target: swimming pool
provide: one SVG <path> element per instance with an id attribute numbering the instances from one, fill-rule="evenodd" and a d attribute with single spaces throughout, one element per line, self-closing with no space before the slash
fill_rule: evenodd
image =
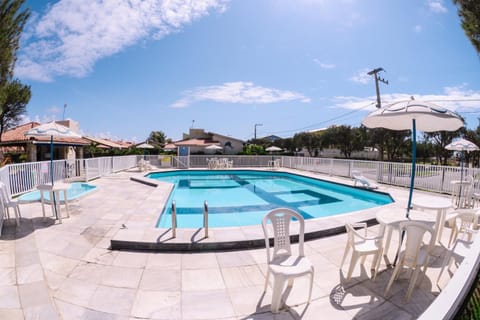
<path id="1" fill-rule="evenodd" d="M 74 200 L 87 194 L 95 190 L 96 186 L 87 183 L 75 182 L 70 184 L 69 188 L 67 190 L 68 201 Z M 20 202 L 31 202 L 40 201 L 40 190 L 36 190 L 22 195 L 17 198 Z M 47 202 L 51 200 L 48 192 L 43 195 Z M 60 192 L 60 201 L 64 201 L 64 196 L 63 192 Z"/>
<path id="2" fill-rule="evenodd" d="M 330 216 L 375 207 L 393 202 L 392 198 L 387 194 L 351 187 L 344 185 L 306 177 L 289 173 L 248 170 L 211 171 L 201 170 L 182 170 L 176 171 L 149 174 L 147 177 L 175 184 L 164 211 L 160 217 L 156 227 L 166 228 L 171 227 L 171 203 L 175 200 L 177 211 L 177 228 L 201 228 L 203 223 L 203 209 L 204 200 L 209 203 L 209 227 L 243 226 L 260 224 L 265 214 L 272 209 L 280 207 L 286 207 L 296 210 L 306 219 Z"/>

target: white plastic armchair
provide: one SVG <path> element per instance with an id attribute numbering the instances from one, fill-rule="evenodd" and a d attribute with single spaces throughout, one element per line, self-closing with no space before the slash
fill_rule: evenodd
<path id="1" fill-rule="evenodd" d="M 398 252 L 400 252 L 398 262 L 396 265 L 385 291 L 385 296 L 387 296 L 390 289 L 404 267 L 411 268 L 413 271 L 406 294 L 404 298 L 404 302 L 408 302 L 415 286 L 421 268 L 423 268 L 423 273 L 425 273 L 427 269 L 430 255 L 434 246 L 435 240 L 434 231 L 432 227 L 424 223 L 417 221 L 407 221 L 399 223 L 399 243 Z"/>
<path id="2" fill-rule="evenodd" d="M 367 223 L 346 223 L 347 237 L 347 242 L 342 260 L 340 266 L 341 269 L 349 252 L 352 248 L 352 256 L 347 274 L 346 280 L 349 281 L 355 266 L 359 258 L 362 257 L 361 263 L 364 264 L 367 256 L 370 255 L 374 255 L 374 259 L 372 265 L 373 275 L 373 279 L 375 279 L 377 274 L 383 252 L 383 234 L 384 228 L 381 228 L 381 234 L 374 236 L 368 236 L 367 231 Z M 363 228 L 363 234 L 354 228 Z"/>
<path id="3" fill-rule="evenodd" d="M 468 241 L 471 241 L 472 235 L 477 233 L 478 221 L 478 216 L 475 210 L 458 210 L 455 217 L 450 237 L 448 246 L 450 247 L 453 241 L 455 241 L 460 233 L 468 236 Z"/>
<path id="4" fill-rule="evenodd" d="M 2 202 L 4 210 L 8 218 L 9 218 L 9 211 L 11 207 L 14 211 L 17 226 L 20 222 L 21 213 L 20 212 L 19 203 L 15 200 L 12 199 L 8 189 L 7 191 L 7 186 L 2 182 L 0 182 L 0 199 Z"/>
<path id="5" fill-rule="evenodd" d="M 285 208 L 279 208 L 271 211 L 264 216 L 262 223 L 263 232 L 264 231 L 267 255 L 268 268 L 265 283 L 264 291 L 266 291 L 269 281 L 270 273 L 273 277 L 273 289 L 271 309 L 272 313 L 278 313 L 280 308 L 281 300 L 285 284 L 288 279 L 288 286 L 292 286 L 294 278 L 309 275 L 310 277 L 310 284 L 308 298 L 308 303 L 310 303 L 313 285 L 314 268 L 311 262 L 304 256 L 304 220 L 302 216 L 293 210 Z M 297 220 L 299 229 L 298 240 L 298 255 L 292 254 L 292 248 L 290 238 L 290 229 L 292 218 Z M 271 249 L 268 222 L 271 221 L 274 237 L 274 247 Z"/>

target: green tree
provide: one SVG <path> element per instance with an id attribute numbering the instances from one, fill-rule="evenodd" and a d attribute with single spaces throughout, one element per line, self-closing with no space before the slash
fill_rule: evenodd
<path id="1" fill-rule="evenodd" d="M 452 142 L 453 139 L 460 136 L 464 130 L 463 128 L 453 132 L 444 131 L 440 131 L 431 133 L 424 133 L 424 140 L 432 142 L 434 147 L 433 148 L 437 161 L 438 162 L 443 165 L 446 165 L 449 157 L 451 156 L 452 152 L 444 148 L 446 145 Z"/>
<path id="2" fill-rule="evenodd" d="M 24 0 L 1 0 L 0 3 L 0 137 L 4 130 L 18 123 L 20 115 L 26 111 L 26 104 L 29 102 L 31 95 L 29 86 L 22 85 L 18 80 L 13 80 L 13 75 L 17 52 L 19 48 L 21 35 L 29 16 L 29 10 L 24 8 Z"/>
<path id="3" fill-rule="evenodd" d="M 22 84 L 17 80 L 11 82 L 7 82 L 3 89 L 4 99 L 2 102 L 2 111 L 0 114 L 0 142 L 1 140 L 1 135 L 4 131 L 16 126 L 21 119 L 21 115 L 23 115 L 26 111 L 26 106 L 30 100 L 31 94 L 30 87 Z"/>
<path id="4" fill-rule="evenodd" d="M 473 45 L 478 53 L 480 53 L 480 1 L 476 0 L 452 0 L 457 7 L 458 11 L 458 15 L 461 17 L 462 27 L 465 33 L 470 40 Z"/>
<path id="5" fill-rule="evenodd" d="M 152 145 L 156 148 L 158 149 L 162 148 L 165 144 L 167 139 L 165 133 L 161 131 L 152 131 L 149 136 L 148 139 L 148 143 Z"/>

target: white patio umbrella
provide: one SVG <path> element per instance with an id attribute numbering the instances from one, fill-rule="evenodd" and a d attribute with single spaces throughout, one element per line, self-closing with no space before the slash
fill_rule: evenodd
<path id="1" fill-rule="evenodd" d="M 447 131 L 454 131 L 464 126 L 464 120 L 456 113 L 432 103 L 414 100 L 401 101 L 394 103 L 383 108 L 378 109 L 370 113 L 361 123 L 369 128 L 383 128 L 400 131 L 403 130 L 412 130 L 412 168 L 409 195 L 406 215 L 408 217 L 411 206 L 415 175 L 416 153 L 416 129 L 426 132 Z"/>
<path id="2" fill-rule="evenodd" d="M 464 152 L 476 151 L 479 150 L 479 147 L 471 141 L 462 138 L 452 142 L 446 146 L 444 147 L 448 150 L 459 151 L 461 152 L 461 176 L 460 181 L 463 181 L 463 176 L 464 156 Z M 460 183 L 459 195 L 461 199 L 462 188 L 462 184 Z"/>
<path id="3" fill-rule="evenodd" d="M 54 157 L 53 148 L 53 137 L 66 138 L 81 138 L 82 136 L 69 128 L 52 121 L 48 123 L 40 125 L 29 130 L 25 134 L 26 137 L 50 137 L 50 171 L 52 188 L 54 184 L 53 161 L 53 155 Z M 57 210 L 55 202 L 55 197 L 53 198 L 55 213 L 57 217 Z"/>
<path id="4" fill-rule="evenodd" d="M 210 145 L 204 148 L 207 150 L 220 150 L 224 149 L 220 146 L 215 144 L 211 144 L 213 145 Z"/>
<path id="5" fill-rule="evenodd" d="M 267 147 L 265 150 L 265 151 L 270 152 L 276 152 L 284 150 L 276 146 L 270 146 L 271 147 Z"/>
<path id="6" fill-rule="evenodd" d="M 154 146 L 147 143 L 148 142 L 143 142 L 145 143 L 142 143 L 136 146 L 136 148 L 141 149 L 143 149 L 143 157 L 145 158 L 146 153 L 146 149 L 152 149 L 156 148 Z"/>

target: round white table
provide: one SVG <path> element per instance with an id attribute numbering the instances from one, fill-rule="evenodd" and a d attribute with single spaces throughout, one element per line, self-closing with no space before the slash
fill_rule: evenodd
<path id="1" fill-rule="evenodd" d="M 412 209 L 429 210 L 436 211 L 436 215 L 437 213 L 435 228 L 436 238 L 439 243 L 442 235 L 446 214 L 448 209 L 452 207 L 452 204 L 450 199 L 444 197 L 428 196 L 416 196 L 412 201 Z"/>
<path id="2" fill-rule="evenodd" d="M 45 207 L 44 209 L 45 202 L 44 191 L 49 193 L 50 204 L 52 209 L 52 213 L 55 218 L 59 220 L 59 223 L 62 223 L 62 219 L 60 207 L 61 202 L 60 199 L 60 192 L 63 192 L 64 197 L 62 201 L 66 209 L 67 217 L 69 217 L 68 200 L 67 191 L 70 185 L 62 182 L 58 182 L 52 185 L 53 184 L 46 184 L 38 185 L 37 188 L 40 192 L 40 199 L 42 206 L 42 211 L 44 219 L 45 217 Z"/>

